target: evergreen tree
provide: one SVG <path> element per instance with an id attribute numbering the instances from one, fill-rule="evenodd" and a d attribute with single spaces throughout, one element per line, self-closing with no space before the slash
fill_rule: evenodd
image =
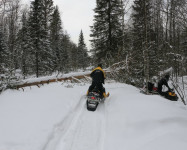
<path id="1" fill-rule="evenodd" d="M 52 19 L 52 16 L 54 11 L 53 0 L 42 0 L 42 9 L 43 17 L 44 17 L 42 25 L 43 25 L 42 28 L 44 28 L 44 34 L 43 47 L 43 51 L 44 49 L 42 56 L 44 64 L 43 62 L 44 69 L 43 67 L 45 73 L 52 73 L 54 70 L 53 62 L 54 58 L 53 49 L 52 51 L 50 38 L 51 34 L 50 36 L 50 31 L 49 27 L 51 23 Z"/>
<path id="2" fill-rule="evenodd" d="M 18 55 L 18 51 L 16 49 L 16 43 L 17 45 L 16 41 L 18 30 L 18 26 L 19 28 L 18 22 L 20 7 L 20 0 L 11 0 L 9 3 L 9 8 L 7 16 L 7 18 L 6 18 L 8 22 L 7 27 L 7 31 L 8 35 L 7 42 L 8 50 L 10 55 L 9 56 L 9 67 L 14 70 L 19 68 L 18 65 L 19 60 L 17 60 Z"/>
<path id="3" fill-rule="evenodd" d="M 6 62 L 7 58 L 6 60 L 7 56 L 7 48 L 5 44 L 4 35 L 2 30 L 2 26 L 0 26 L 0 74 L 4 72 L 4 71 L 3 67 L 4 69 Z"/>
<path id="4" fill-rule="evenodd" d="M 165 48 L 163 46 L 165 42 L 164 35 L 164 26 L 163 28 L 164 19 L 162 17 L 162 6 L 163 0 L 154 0 L 156 1 L 152 1 L 152 9 L 153 13 L 151 21 L 152 22 L 152 26 L 151 24 L 153 30 L 152 34 L 154 39 L 151 40 L 155 42 L 151 44 L 153 45 L 152 46 L 150 50 L 152 50 L 152 52 L 150 54 L 150 76 L 157 75 L 159 71 L 160 70 L 164 70 L 163 68 L 163 64 L 165 57 L 164 59 L 165 53 L 164 55 Z"/>
<path id="5" fill-rule="evenodd" d="M 66 33 L 65 32 L 62 36 L 60 47 L 61 47 L 62 60 L 60 61 L 62 62 L 61 67 L 63 70 L 63 71 L 67 73 L 68 72 L 72 70 L 71 68 L 72 66 L 72 57 L 71 50 L 72 46 L 71 45 L 70 36 Z M 75 54 L 74 54 L 75 56 L 77 55 Z M 73 60 L 76 61 L 76 59 Z"/>
<path id="6" fill-rule="evenodd" d="M 88 64 L 88 55 L 86 45 L 84 41 L 84 38 L 82 30 L 81 31 L 79 36 L 78 49 L 77 55 L 78 59 L 77 57 L 78 61 L 78 65 L 80 69 L 81 68 L 85 69 Z"/>
<path id="7" fill-rule="evenodd" d="M 54 68 L 59 71 L 63 71 L 62 60 L 63 62 L 62 54 L 63 56 L 63 51 L 61 45 L 61 41 L 63 33 L 61 22 L 60 15 L 59 11 L 57 6 L 56 6 L 53 14 L 52 17 L 50 28 L 50 33 L 51 47 L 53 52 L 54 58 Z"/>
<path id="8" fill-rule="evenodd" d="M 122 4 L 120 0 L 97 0 L 96 7 L 94 10 L 95 13 L 94 18 L 94 23 L 91 27 L 92 34 L 90 35 L 92 38 L 91 42 L 92 44 L 92 50 L 93 54 L 95 57 L 97 62 L 102 60 L 104 61 L 108 60 L 108 65 L 112 60 L 113 58 L 117 57 L 118 52 L 119 50 L 122 46 L 122 39 L 123 31 L 122 33 L 123 27 L 123 2 Z"/>
<path id="9" fill-rule="evenodd" d="M 151 11 L 150 13 L 151 5 L 150 0 L 135 0 L 134 3 L 133 8 L 133 12 L 132 16 L 133 20 L 133 30 L 132 28 L 133 36 L 133 49 L 131 53 L 131 75 L 135 80 L 136 83 L 134 84 L 141 84 L 144 82 L 143 80 L 145 77 L 148 81 L 149 79 L 149 73 L 150 73 L 149 69 L 150 69 L 149 63 L 149 58 L 152 41 L 153 37 L 152 38 L 151 22 Z"/>
<path id="10" fill-rule="evenodd" d="M 43 19 L 41 5 L 41 0 L 34 0 L 36 1 L 32 1 L 31 6 L 30 21 L 29 19 L 31 34 L 31 42 L 33 43 L 31 43 L 33 47 L 32 46 L 33 52 L 32 52 L 35 56 L 35 71 L 37 78 L 39 75 L 41 59 L 41 54 L 40 56 L 42 49 L 41 43 L 42 39 L 41 38 L 43 37 L 41 25 L 41 20 Z"/>
<path id="11" fill-rule="evenodd" d="M 44 11 L 43 9 L 44 13 L 44 26 L 46 31 L 48 32 L 49 30 L 48 31 L 50 24 L 50 23 L 52 20 L 54 13 L 54 9 L 55 9 L 53 5 L 53 0 L 43 0 L 43 7 Z M 57 7 L 56 9 L 58 9 Z"/>
<path id="12" fill-rule="evenodd" d="M 70 49 L 69 50 L 69 65 L 71 69 L 71 71 L 77 71 L 78 67 L 79 69 L 78 59 L 78 55 L 77 51 L 78 53 L 78 49 L 77 45 L 71 42 L 69 44 Z"/>
<path id="13" fill-rule="evenodd" d="M 44 5 L 43 0 L 36 0 L 31 3 L 31 9 L 30 18 L 29 25 L 30 23 L 31 42 L 32 49 L 35 56 L 35 72 L 37 77 L 40 75 L 49 73 L 52 71 L 51 67 L 52 69 L 51 63 L 52 65 L 52 55 L 53 57 L 52 51 L 50 45 L 48 33 L 46 32 L 47 30 L 45 29 L 46 25 L 45 15 L 44 10 Z"/>
<path id="14" fill-rule="evenodd" d="M 182 66 L 181 70 L 182 74 L 187 73 L 187 64 L 186 66 L 187 62 L 187 26 L 183 31 L 181 37 L 181 51 L 182 49 L 181 53 L 182 57 L 181 62 L 182 62 Z"/>
<path id="15" fill-rule="evenodd" d="M 46 52 L 44 53 L 45 55 L 45 57 L 43 56 L 44 57 L 46 61 L 46 65 L 45 70 L 49 72 L 50 73 L 52 73 L 54 70 L 54 64 L 53 66 L 54 58 L 55 58 L 54 55 L 53 51 L 51 47 L 51 43 L 50 36 L 51 38 L 50 31 L 50 25 L 52 20 L 52 16 L 54 11 L 53 0 L 43 0 L 43 9 L 44 17 L 44 21 L 45 37 L 46 35 L 44 47 Z"/>
<path id="16" fill-rule="evenodd" d="M 30 42 L 29 44 L 30 40 L 31 42 L 29 29 L 28 22 L 28 14 L 27 10 L 24 10 L 22 14 L 21 24 L 21 28 L 18 33 L 17 38 L 17 43 L 16 48 L 19 54 L 17 59 L 19 60 L 19 66 L 22 71 L 23 76 L 25 77 L 26 75 L 34 73 L 32 69 L 33 61 L 32 51 L 30 47 Z"/>

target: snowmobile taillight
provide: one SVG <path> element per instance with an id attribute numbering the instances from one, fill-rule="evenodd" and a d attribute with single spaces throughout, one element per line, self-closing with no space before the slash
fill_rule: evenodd
<path id="1" fill-rule="evenodd" d="M 95 98 L 96 97 L 92 97 L 90 98 L 94 100 Z"/>

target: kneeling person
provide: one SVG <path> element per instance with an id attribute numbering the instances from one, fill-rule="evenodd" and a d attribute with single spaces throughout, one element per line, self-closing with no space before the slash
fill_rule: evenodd
<path id="1" fill-rule="evenodd" d="M 163 96 L 166 96 L 167 92 L 163 92 L 162 90 L 162 86 L 165 85 L 168 89 L 168 91 L 171 91 L 171 89 L 168 84 L 169 78 L 170 76 L 169 75 L 165 75 L 165 77 L 161 79 L 158 83 L 158 93 Z"/>

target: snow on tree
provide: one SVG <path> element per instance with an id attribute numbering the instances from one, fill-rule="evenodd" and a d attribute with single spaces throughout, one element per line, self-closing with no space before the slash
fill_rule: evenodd
<path id="1" fill-rule="evenodd" d="M 87 50 L 88 52 L 86 45 L 84 41 L 84 36 L 82 30 L 81 31 L 79 37 L 78 48 L 77 57 L 78 63 L 78 67 L 81 68 L 85 69 L 89 64 L 88 63 L 88 55 Z"/>
<path id="2" fill-rule="evenodd" d="M 50 42 L 48 34 L 48 32 L 46 29 L 46 24 L 47 24 L 44 11 L 45 9 L 44 5 L 43 0 L 36 0 L 31 3 L 30 21 L 29 24 L 30 24 L 31 36 L 32 47 L 33 51 L 32 52 L 35 56 L 35 64 L 34 62 L 35 68 L 35 72 L 37 77 L 42 74 L 51 72 L 52 56 L 52 50 L 50 46 Z"/>
<path id="3" fill-rule="evenodd" d="M 59 70 L 57 71 L 62 71 L 63 69 L 62 65 L 63 61 L 62 57 L 63 53 L 62 51 L 61 44 L 62 35 L 63 33 L 61 20 L 59 11 L 57 6 L 56 6 L 54 11 L 52 15 L 50 26 L 50 35 L 51 47 L 53 52 L 54 60 L 53 59 L 54 65 L 54 69 Z"/>
<path id="4" fill-rule="evenodd" d="M 151 26 L 150 22 L 151 18 L 150 5 L 150 0 L 146 0 L 142 1 L 140 0 L 136 0 L 134 1 L 132 17 L 133 21 L 133 26 L 132 31 L 133 37 L 132 41 L 133 43 L 133 47 L 131 53 L 131 75 L 134 79 L 134 82 L 137 84 L 141 84 L 144 82 L 144 78 L 147 78 L 145 79 L 149 80 L 149 75 L 150 71 L 149 70 L 150 68 L 149 63 L 150 65 L 149 57 L 150 59 L 149 54 L 151 54 L 150 50 L 152 45 L 151 46 L 152 41 L 151 36 Z"/>
<path id="5" fill-rule="evenodd" d="M 90 36 L 92 37 L 91 43 L 92 47 L 92 52 L 95 58 L 95 62 L 107 61 L 107 65 L 108 64 L 115 61 L 113 60 L 116 59 L 118 52 L 122 45 L 122 37 L 123 33 L 122 29 L 123 21 L 123 6 L 121 2 L 122 1 L 116 0 L 117 1 L 109 0 L 97 0 L 96 3 L 96 7 L 94 10 L 95 13 L 94 18 L 94 23 L 92 27 L 91 25 L 91 32 L 92 32 Z"/>

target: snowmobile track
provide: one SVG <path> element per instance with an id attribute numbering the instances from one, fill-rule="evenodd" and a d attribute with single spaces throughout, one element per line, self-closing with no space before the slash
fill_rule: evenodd
<path id="1" fill-rule="evenodd" d="M 76 122 L 80 116 L 80 115 L 82 112 L 84 107 L 83 107 L 85 103 L 85 99 L 84 97 L 86 96 L 82 96 L 80 100 L 73 110 L 71 110 L 68 114 L 59 124 L 55 125 L 53 130 L 51 134 L 49 136 L 46 143 L 43 147 L 42 150 L 56 150 L 56 148 L 62 138 L 66 136 L 67 133 L 71 127 L 72 124 L 76 124 Z"/>
<path id="2" fill-rule="evenodd" d="M 79 102 L 75 108 L 75 109 L 70 112 L 65 118 L 64 120 L 55 126 L 53 131 L 49 137 L 47 141 L 42 150 L 94 150 L 104 150 L 104 146 L 106 119 L 106 115 L 105 104 L 103 103 L 100 104 L 95 112 L 91 112 L 86 109 L 86 99 L 82 96 Z"/>

